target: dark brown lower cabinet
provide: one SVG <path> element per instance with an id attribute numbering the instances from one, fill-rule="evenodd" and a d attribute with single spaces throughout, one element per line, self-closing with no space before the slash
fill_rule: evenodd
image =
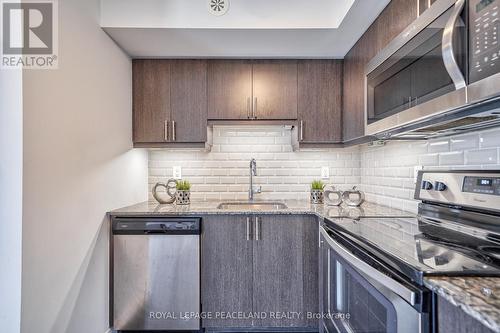
<path id="1" fill-rule="evenodd" d="M 437 308 L 438 314 L 437 333 L 493 333 L 493 331 L 488 328 L 471 316 L 466 313 L 458 307 L 455 306 L 442 297 L 438 297 L 438 304 Z"/>
<path id="2" fill-rule="evenodd" d="M 202 253 L 201 276 L 201 292 L 202 311 L 211 314 L 213 318 L 203 320 L 203 326 L 207 328 L 222 327 L 249 327 L 253 324 L 251 320 L 226 318 L 223 313 L 239 312 L 250 313 L 252 309 L 252 293 L 253 289 L 252 268 L 252 241 L 246 239 L 247 227 L 247 218 L 243 216 L 218 215 L 205 217 L 202 222 L 202 238 L 201 249 Z"/>
<path id="3" fill-rule="evenodd" d="M 211 216 L 204 219 L 202 241 L 202 310 L 209 313 L 224 312 L 238 312 L 260 314 L 260 318 L 244 319 L 203 319 L 203 327 L 208 328 L 237 328 L 241 327 L 256 328 L 316 328 L 318 324 L 317 320 L 307 319 L 307 312 L 316 313 L 318 306 L 318 223 L 316 217 L 309 216 L 277 215 L 266 215 L 262 216 Z"/>

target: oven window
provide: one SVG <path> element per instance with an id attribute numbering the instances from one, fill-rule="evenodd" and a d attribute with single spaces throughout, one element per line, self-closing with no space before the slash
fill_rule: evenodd
<path id="1" fill-rule="evenodd" d="M 363 277 L 356 271 L 342 261 L 337 259 L 334 251 L 330 251 L 330 311 L 335 325 L 340 332 L 372 333 L 377 332 L 397 333 L 397 315 L 396 310 L 392 302 L 386 298 Z"/>
<path id="2" fill-rule="evenodd" d="M 444 28 L 451 15 L 452 9 L 449 9 L 393 54 L 367 76 L 367 97 L 366 101 L 368 124 L 381 120 L 455 90 L 453 82 L 446 69 L 442 54 L 442 40 Z M 454 43 L 455 57 L 460 68 L 465 74 L 466 57 L 466 37 L 464 20 L 458 20 L 455 33 Z"/>

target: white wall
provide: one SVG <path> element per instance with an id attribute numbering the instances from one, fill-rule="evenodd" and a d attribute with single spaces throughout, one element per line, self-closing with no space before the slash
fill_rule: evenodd
<path id="1" fill-rule="evenodd" d="M 22 82 L 22 70 L 0 70 L 0 197 L 0 323 L 1 332 L 15 333 L 20 331 L 21 292 L 22 208 Z"/>
<path id="2" fill-rule="evenodd" d="M 107 211 L 147 199 L 147 155 L 145 151 L 131 149 L 131 61 L 99 27 L 99 0 L 60 0 L 59 5 L 59 70 L 25 70 L 23 78 L 24 125 L 23 220 L 22 332 L 31 333 L 65 332 L 100 333 L 108 329 L 108 250 L 107 246 L 108 226 L 105 216 Z"/>
<path id="3" fill-rule="evenodd" d="M 413 199 L 414 191 L 414 166 L 421 166 L 425 169 L 500 169 L 500 128 L 479 132 L 421 142 L 389 142 L 385 147 L 371 148 L 365 146 L 361 147 L 361 188 L 367 193 L 366 197 L 370 201 L 410 211 L 416 212 L 418 202 Z"/>
<path id="4" fill-rule="evenodd" d="M 172 166 L 182 166 L 182 177 L 192 182 L 192 199 L 197 200 L 213 200 L 244 199 L 248 198 L 249 178 L 249 162 L 251 158 L 256 158 L 258 175 L 254 178 L 255 186 L 262 186 L 263 193 L 255 196 L 259 199 L 308 199 L 311 180 L 320 179 L 322 165 L 330 168 L 330 178 L 323 181 L 346 189 L 360 183 L 359 170 L 359 148 L 339 149 L 317 149 L 306 151 L 292 152 L 292 144 L 291 131 L 281 126 L 214 126 L 213 135 L 213 146 L 210 152 L 151 150 L 149 156 L 149 187 L 152 188 L 156 182 L 165 182 L 172 177 Z"/>

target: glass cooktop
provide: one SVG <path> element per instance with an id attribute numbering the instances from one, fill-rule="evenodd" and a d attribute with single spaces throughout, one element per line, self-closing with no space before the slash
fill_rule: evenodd
<path id="1" fill-rule="evenodd" d="M 500 239 L 491 234 L 480 234 L 473 228 L 457 225 L 448 225 L 422 217 L 409 218 L 399 217 L 379 218 L 370 218 L 325 220 L 326 225 L 337 232 L 349 244 L 353 244 L 365 252 L 381 261 L 392 270 L 396 270 L 417 283 L 422 284 L 424 275 L 457 275 L 500 276 Z M 473 233 L 478 233 L 475 237 Z"/>

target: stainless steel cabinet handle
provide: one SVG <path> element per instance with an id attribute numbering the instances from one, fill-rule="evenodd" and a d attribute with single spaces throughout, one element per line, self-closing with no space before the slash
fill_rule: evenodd
<path id="1" fill-rule="evenodd" d="M 300 138 L 299 136 L 300 141 L 303 141 L 304 139 L 303 122 L 302 119 L 300 122 Z"/>
<path id="2" fill-rule="evenodd" d="M 408 107 L 411 108 L 412 102 L 412 98 L 410 95 L 408 98 Z"/>
<path id="3" fill-rule="evenodd" d="M 465 3 L 465 0 L 456 0 L 451 16 L 446 24 L 443 32 L 442 43 L 442 55 L 445 67 L 453 82 L 456 90 L 466 87 L 466 82 L 455 57 L 453 46 L 453 42 L 455 27 L 456 23 L 459 18 Z"/>
<path id="4" fill-rule="evenodd" d="M 260 232 L 260 217 L 255 217 L 255 240 L 259 241 L 260 239 L 261 241 Z"/>
<path id="5" fill-rule="evenodd" d="M 247 217 L 246 224 L 246 241 L 251 240 L 251 222 L 250 217 Z"/>
<path id="6" fill-rule="evenodd" d="M 254 97 L 254 101 L 252 111 L 252 119 L 257 119 L 257 97 Z"/>
<path id="7" fill-rule="evenodd" d="M 169 121 L 167 120 L 165 120 L 164 125 L 164 139 L 165 141 L 169 141 Z"/>
<path id="8" fill-rule="evenodd" d="M 249 96 L 247 99 L 247 119 L 250 119 L 251 117 L 251 99 Z"/>
<path id="9" fill-rule="evenodd" d="M 175 121 L 172 121 L 172 141 L 176 141 L 176 125 Z"/>
<path id="10" fill-rule="evenodd" d="M 323 227 L 320 227 L 320 233 L 324 240 L 327 242 L 328 246 L 360 273 L 365 275 L 376 282 L 373 283 L 379 284 L 394 293 L 398 295 L 411 305 L 416 305 L 416 293 L 406 287 L 398 282 L 374 268 L 357 257 L 335 241 L 330 237 Z"/>

